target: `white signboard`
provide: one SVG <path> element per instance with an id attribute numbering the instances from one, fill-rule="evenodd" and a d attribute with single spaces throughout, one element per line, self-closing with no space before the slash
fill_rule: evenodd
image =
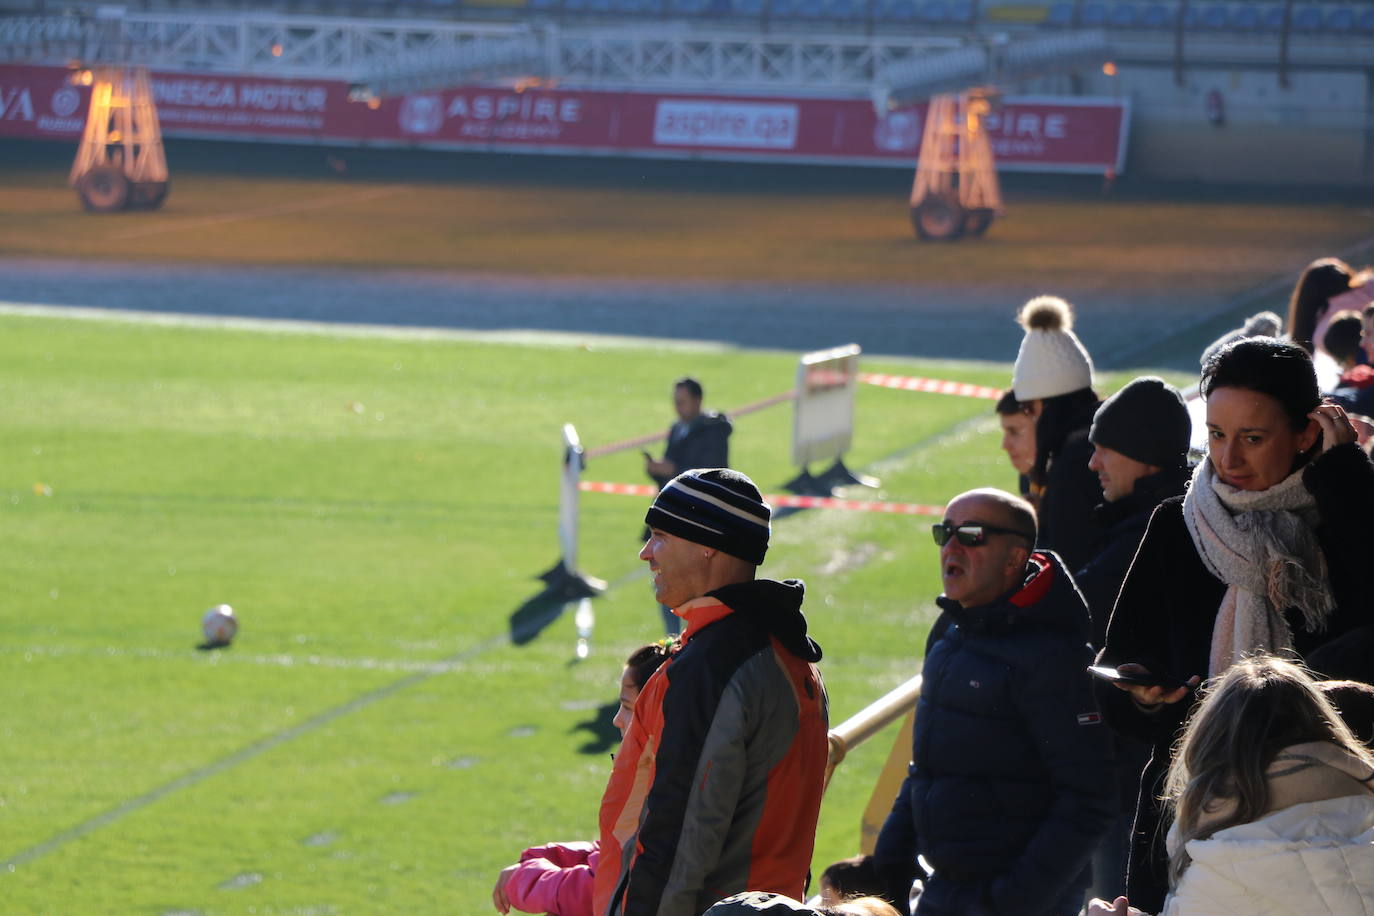
<path id="1" fill-rule="evenodd" d="M 848 450 L 852 442 L 857 382 L 861 349 L 856 343 L 845 346 L 806 354 L 800 360 L 797 373 L 792 455 L 795 466 L 805 468 L 811 463 L 838 459 Z"/>

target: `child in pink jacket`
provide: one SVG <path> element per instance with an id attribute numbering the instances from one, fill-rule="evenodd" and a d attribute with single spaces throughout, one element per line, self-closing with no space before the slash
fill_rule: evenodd
<path id="1" fill-rule="evenodd" d="M 528 913 L 546 913 L 550 916 L 592 916 L 594 875 L 599 859 L 598 842 L 574 841 L 531 847 L 522 852 L 519 862 L 502 870 L 493 892 L 494 907 L 504 915 L 513 909 Z M 623 737 L 629 727 L 635 702 L 648 679 L 668 657 L 674 647 L 671 640 L 644 646 L 632 653 L 622 674 L 620 685 L 619 708 L 613 720 Z"/>

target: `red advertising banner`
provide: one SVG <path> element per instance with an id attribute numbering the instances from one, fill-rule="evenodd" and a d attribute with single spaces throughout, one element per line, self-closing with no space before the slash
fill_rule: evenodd
<path id="1" fill-rule="evenodd" d="M 466 87 L 383 100 L 376 107 L 349 101 L 347 84 L 333 80 L 283 80 L 248 76 L 154 72 L 151 79 L 163 131 L 168 136 L 533 152 L 584 153 L 912 167 L 918 154 L 926 106 L 897 110 L 880 119 L 867 100 L 850 98 L 795 98 L 701 94 Z M 1008 96 L 987 123 L 1000 169 L 1026 171 L 1121 172 L 1130 112 L 1124 99 L 1104 98 Z M 79 138 L 90 89 L 69 85 L 65 68 L 0 65 L 0 137 Z"/>

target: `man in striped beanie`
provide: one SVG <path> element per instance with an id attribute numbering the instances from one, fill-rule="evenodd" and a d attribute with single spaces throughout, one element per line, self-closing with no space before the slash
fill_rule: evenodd
<path id="1" fill-rule="evenodd" d="M 681 473 L 663 487 L 645 516 L 651 534 L 640 555 L 653 573 L 656 596 L 686 623 L 675 651 L 642 689 L 602 801 L 599 818 L 601 859 L 595 877 L 595 912 L 601 916 L 696 916 L 724 897 L 751 889 L 799 898 L 804 896 L 828 754 L 828 702 L 818 668 L 822 650 L 808 636 L 802 611 L 803 583 L 757 578 L 768 545 L 771 510 L 748 477 L 730 469 L 702 469 Z"/>

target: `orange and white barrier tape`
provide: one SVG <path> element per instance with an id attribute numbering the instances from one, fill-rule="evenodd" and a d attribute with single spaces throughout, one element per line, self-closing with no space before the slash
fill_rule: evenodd
<path id="1" fill-rule="evenodd" d="M 944 507 L 919 504 L 873 501 L 852 500 L 823 497 L 770 494 L 763 497 L 773 507 L 829 509 L 936 517 L 943 516 Z M 581 491 L 645 497 L 651 498 L 657 495 L 659 489 L 653 485 L 586 481 L 581 481 L 578 486 Z"/>
<path id="2" fill-rule="evenodd" d="M 945 380 L 870 373 L 859 373 L 858 380 L 866 384 L 902 390 L 995 400 L 1002 396 L 1003 391 L 995 388 Z"/>

